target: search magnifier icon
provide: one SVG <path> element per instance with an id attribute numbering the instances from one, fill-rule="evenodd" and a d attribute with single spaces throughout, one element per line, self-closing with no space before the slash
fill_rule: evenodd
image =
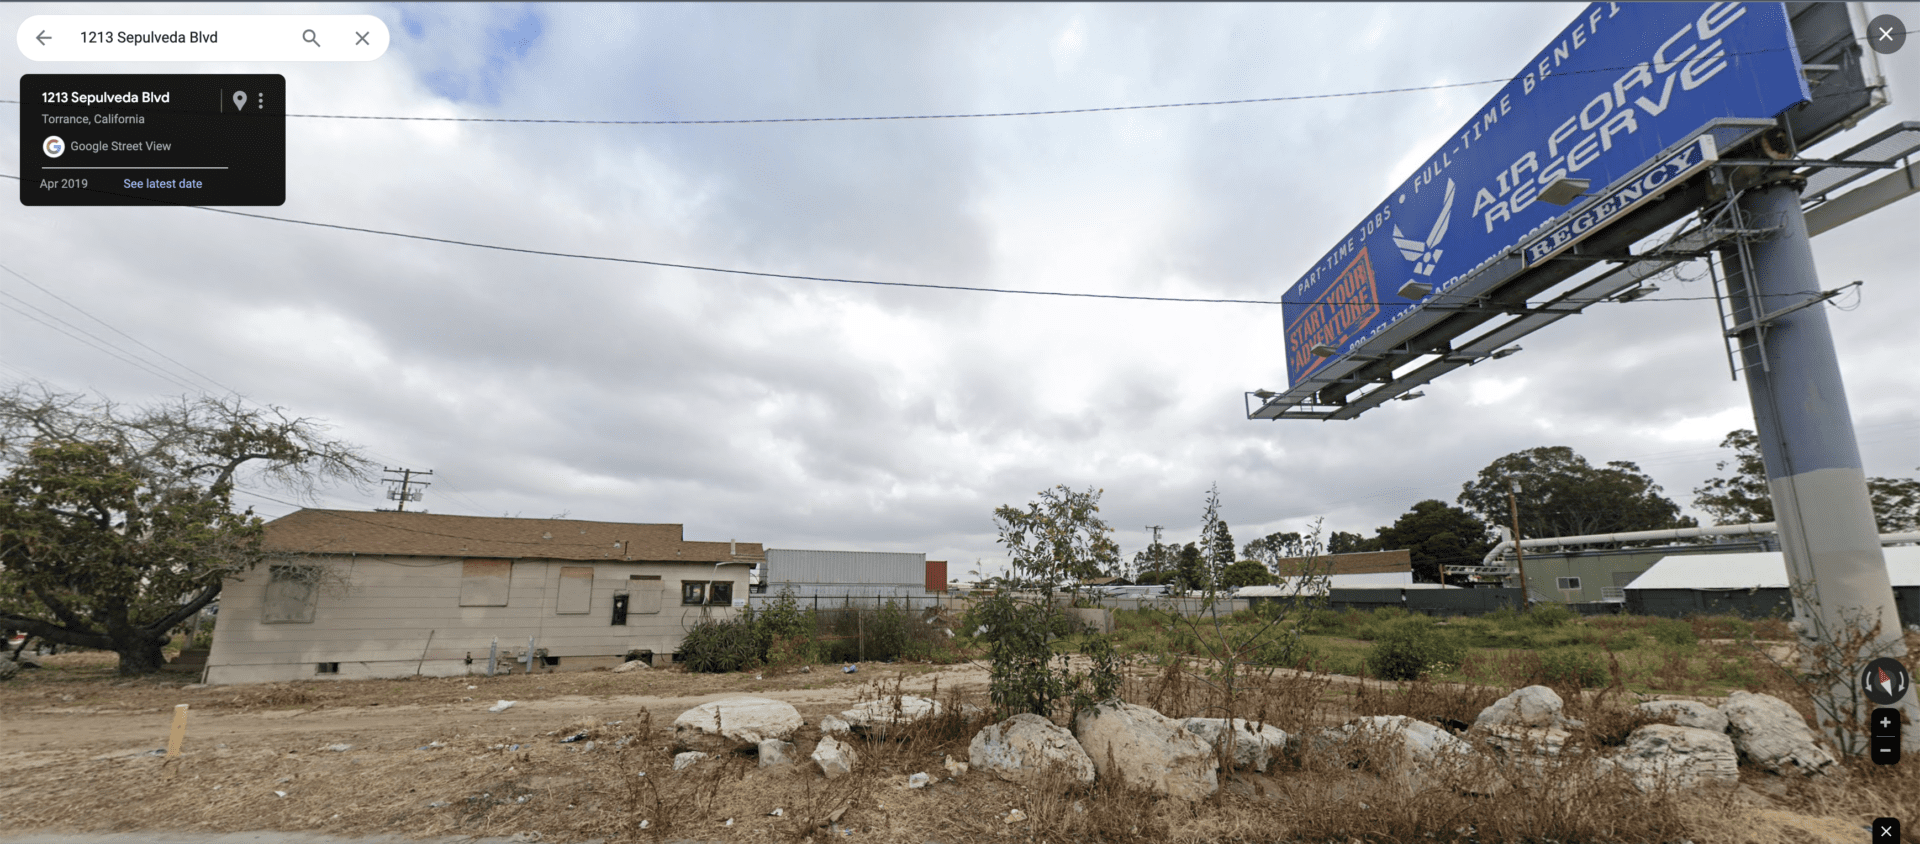
<path id="1" fill-rule="evenodd" d="M 310 43 L 317 47 L 320 47 L 314 30 L 310 29 L 306 29 L 303 33 L 303 42 Z"/>

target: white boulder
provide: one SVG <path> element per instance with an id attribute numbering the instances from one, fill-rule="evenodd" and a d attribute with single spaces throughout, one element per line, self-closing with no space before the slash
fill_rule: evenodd
<path id="1" fill-rule="evenodd" d="M 787 740 L 804 723 L 796 709 L 786 702 L 754 697 L 735 697 L 707 703 L 686 711 L 673 722 L 676 749 L 727 752 L 754 746 L 767 738 Z"/>
<path id="2" fill-rule="evenodd" d="M 677 772 L 692 766 L 700 761 L 709 757 L 707 753 L 696 751 L 689 751 L 676 754 L 672 766 L 673 770 Z"/>
<path id="3" fill-rule="evenodd" d="M 1729 721 L 1728 732 L 1741 757 L 1764 769 L 1777 774 L 1797 773 L 1809 776 L 1828 772 L 1837 766 L 1836 758 L 1819 744 L 1804 719 L 1786 702 L 1770 695 L 1733 691 L 1720 711 Z"/>
<path id="4" fill-rule="evenodd" d="M 1034 785 L 1044 780 L 1050 770 L 1057 768 L 1078 782 L 1090 784 L 1096 779 L 1094 762 L 1071 732 L 1038 715 L 1022 713 L 977 732 L 969 746 L 969 762 L 961 764 L 964 771 L 969 763 L 971 768 L 990 773 L 1003 780 L 1024 785 Z"/>
<path id="5" fill-rule="evenodd" d="M 1268 724 L 1259 724 L 1256 731 L 1254 723 L 1243 719 L 1233 719 L 1230 729 L 1228 719 L 1216 718 L 1187 718 L 1183 723 L 1183 728 L 1199 737 L 1211 747 L 1224 748 L 1231 736 L 1233 765 L 1240 769 L 1253 769 L 1264 774 L 1274 757 L 1282 754 L 1289 737 L 1285 732 Z"/>
<path id="6" fill-rule="evenodd" d="M 1378 744 L 1391 752 L 1402 753 L 1407 762 L 1426 765 L 1444 761 L 1455 761 L 1471 753 L 1471 745 L 1446 730 L 1430 723 L 1406 716 L 1372 716 L 1360 718 L 1339 727 L 1322 730 L 1313 743 L 1322 750 L 1335 749 L 1346 755 L 1356 736 Z"/>
<path id="7" fill-rule="evenodd" d="M 1519 756 L 1556 756 L 1561 753 L 1572 736 L 1570 731 L 1554 727 L 1517 727 L 1496 725 L 1479 728 L 1476 732 L 1487 745 L 1510 757 Z"/>
<path id="8" fill-rule="evenodd" d="M 1208 797 L 1218 790 L 1217 766 L 1212 749 L 1204 740 L 1182 728 L 1181 723 L 1149 708 L 1110 700 L 1080 712 L 1074 720 L 1074 733 L 1100 776 L 1117 777 L 1129 786 L 1192 802 Z"/>
<path id="9" fill-rule="evenodd" d="M 793 763 L 796 748 L 793 743 L 778 739 L 764 739 L 758 743 L 758 766 L 763 768 L 789 765 Z"/>
<path id="10" fill-rule="evenodd" d="M 819 729 L 823 734 L 848 733 L 851 729 L 851 725 L 847 722 L 834 716 L 824 716 L 819 725 Z"/>
<path id="11" fill-rule="evenodd" d="M 1635 709 L 1652 717 L 1669 720 L 1676 726 L 1707 730 L 1714 732 L 1725 733 L 1729 725 L 1727 717 L 1715 708 L 1699 702 L 1679 700 L 1657 700 L 1639 703 Z"/>
<path id="12" fill-rule="evenodd" d="M 1535 685 L 1518 689 L 1483 710 L 1475 720 L 1473 727 L 1502 726 L 1528 728 L 1561 728 L 1582 726 L 1581 722 L 1563 716 L 1564 703 L 1558 694 L 1546 686 Z"/>
<path id="13" fill-rule="evenodd" d="M 823 737 L 811 755 L 812 759 L 826 778 L 833 779 L 850 773 L 858 758 L 857 754 L 850 745 L 828 735 Z"/>
<path id="14" fill-rule="evenodd" d="M 926 717 L 940 715 L 941 703 L 928 698 L 910 695 L 903 695 L 896 698 L 891 697 L 862 702 L 842 712 L 840 717 L 854 728 L 868 734 L 879 736 L 885 735 L 891 728 L 902 727 Z"/>
<path id="15" fill-rule="evenodd" d="M 1700 785 L 1713 784 L 1732 786 L 1738 783 L 1737 754 L 1732 741 L 1726 734 L 1702 728 L 1654 724 L 1641 727 L 1632 733 L 1623 749 L 1610 759 L 1611 764 L 1628 774 L 1637 788 L 1646 793 L 1670 788 L 1693 788 Z"/>

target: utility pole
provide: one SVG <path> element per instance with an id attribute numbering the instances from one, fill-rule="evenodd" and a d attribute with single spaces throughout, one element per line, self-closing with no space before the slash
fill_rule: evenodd
<path id="1" fill-rule="evenodd" d="M 1160 533 L 1163 527 L 1158 525 L 1144 526 L 1152 532 L 1153 538 L 1150 548 L 1151 553 L 1150 556 L 1156 566 L 1164 563 L 1164 553 L 1160 547 Z M 1136 576 L 1141 573 L 1136 572 Z"/>
<path id="2" fill-rule="evenodd" d="M 1524 553 L 1521 546 L 1517 510 L 1516 495 L 1520 488 L 1518 479 L 1512 479 L 1508 491 L 1513 535 L 1513 549 L 1515 553 L 1522 594 L 1522 612 L 1530 608 L 1528 584 L 1524 568 Z"/>
<path id="3" fill-rule="evenodd" d="M 398 502 L 395 512 L 404 512 L 406 501 L 421 501 L 424 492 L 412 490 L 415 486 L 423 488 L 430 485 L 428 482 L 411 480 L 416 476 L 432 476 L 432 470 L 420 471 L 403 468 L 382 468 L 386 474 L 398 474 L 399 478 L 385 478 L 383 482 L 399 485 L 398 489 L 388 489 L 387 497 Z"/>

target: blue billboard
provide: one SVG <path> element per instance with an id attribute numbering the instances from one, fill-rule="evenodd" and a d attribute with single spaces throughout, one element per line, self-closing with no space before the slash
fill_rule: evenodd
<path id="1" fill-rule="evenodd" d="M 1385 328 L 1446 292 L 1474 269 L 1545 232 L 1552 248 L 1528 247 L 1529 265 L 1544 260 L 1632 207 L 1612 197 L 1559 206 L 1540 201 L 1541 190 L 1564 178 L 1587 179 L 1596 192 L 1667 154 L 1635 179 L 1635 198 L 1697 170 L 1713 157 L 1712 144 L 1678 146 L 1716 117 L 1769 118 L 1810 99 L 1783 3 L 1592 3 L 1396 190 L 1288 290 L 1283 311 L 1289 383 L 1296 385 L 1330 362 L 1357 351 Z M 1418 299 L 1397 294 L 1410 280 L 1432 288 Z"/>

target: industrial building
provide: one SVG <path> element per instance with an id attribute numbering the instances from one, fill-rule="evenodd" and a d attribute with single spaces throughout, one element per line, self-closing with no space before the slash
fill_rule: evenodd
<path id="1" fill-rule="evenodd" d="M 1771 616 L 1791 617 L 1792 613 L 1784 554 L 1777 551 L 1709 556 L 1673 555 L 1663 558 L 1624 588 L 1626 607 L 1631 613 L 1675 617 L 1696 614 L 1732 613 L 1751 618 Z M 1902 626 L 1920 624 L 1920 545 L 1885 547 L 1883 551 Z"/>
<path id="2" fill-rule="evenodd" d="M 923 553 L 780 549 L 767 549 L 763 563 L 753 570 L 753 592 L 756 605 L 786 591 L 807 602 L 836 602 L 840 599 L 928 599 L 945 593 L 947 589 L 947 567 L 945 561 L 929 561 Z"/>

